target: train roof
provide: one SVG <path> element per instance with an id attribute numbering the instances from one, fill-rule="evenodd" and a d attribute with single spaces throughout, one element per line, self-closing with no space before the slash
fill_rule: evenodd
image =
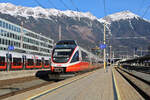
<path id="1" fill-rule="evenodd" d="M 77 44 L 75 40 L 60 40 L 62 41 L 58 41 L 56 44 L 55 48 L 74 48 L 78 45 Z"/>
<path id="2" fill-rule="evenodd" d="M 77 47 L 77 44 L 75 40 L 61 40 L 57 42 L 56 45 L 76 45 Z"/>

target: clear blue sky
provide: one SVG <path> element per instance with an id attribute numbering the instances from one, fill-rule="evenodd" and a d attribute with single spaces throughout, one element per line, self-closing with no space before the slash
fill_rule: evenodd
<path id="1" fill-rule="evenodd" d="M 66 9 L 76 10 L 74 6 L 72 5 L 71 1 L 73 1 L 73 2 L 81 12 L 89 12 L 93 14 L 95 16 L 99 18 L 105 17 L 104 16 L 104 0 L 37 0 L 39 3 L 46 8 L 56 8 L 60 10 L 68 10 Z M 126 10 L 128 10 L 140 16 L 145 16 L 143 17 L 150 20 L 150 0 L 105 0 L 105 4 L 107 15 Z M 17 5 L 19 5 L 31 7 L 39 6 L 39 5 L 36 1 L 36 0 L 0 0 L 1 3 L 8 2 Z M 62 2 L 62 1 L 66 4 L 68 8 L 65 7 L 64 6 Z M 53 4 L 50 3 L 52 2 Z"/>

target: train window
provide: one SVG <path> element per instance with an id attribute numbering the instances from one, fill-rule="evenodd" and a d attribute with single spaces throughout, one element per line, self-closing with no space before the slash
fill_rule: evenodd
<path id="1" fill-rule="evenodd" d="M 36 61 L 36 66 L 40 66 L 41 65 L 41 61 L 42 60 L 38 59 Z"/>
<path id="2" fill-rule="evenodd" d="M 89 61 L 89 59 L 88 54 L 82 51 L 81 54 L 82 52 L 82 60 L 85 61 Z"/>
<path id="3" fill-rule="evenodd" d="M 26 65 L 30 66 L 34 65 L 34 60 L 32 59 L 27 59 L 28 64 Z"/>
<path id="4" fill-rule="evenodd" d="M 13 65 L 16 66 L 20 66 L 22 62 L 21 63 L 21 58 L 13 58 Z"/>
<path id="5" fill-rule="evenodd" d="M 73 57 L 71 63 L 74 62 L 79 61 L 79 51 L 77 51 Z"/>
<path id="6" fill-rule="evenodd" d="M 5 57 L 0 57 L 0 66 L 4 66 L 5 64 Z"/>
<path id="7" fill-rule="evenodd" d="M 45 60 L 45 64 L 43 65 L 49 65 L 49 60 Z"/>

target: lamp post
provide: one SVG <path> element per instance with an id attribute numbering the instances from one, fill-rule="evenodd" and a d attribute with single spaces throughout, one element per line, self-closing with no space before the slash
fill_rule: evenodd
<path id="1" fill-rule="evenodd" d="M 106 73 L 106 48 L 104 48 L 104 53 L 103 51 L 104 55 L 104 69 Z M 106 45 L 106 25 L 105 27 L 106 23 L 104 21 L 104 45 Z"/>
<path id="2" fill-rule="evenodd" d="M 110 47 L 109 56 L 109 60 L 110 58 L 109 62 L 111 65 L 112 53 L 112 46 L 110 44 L 109 49 Z"/>

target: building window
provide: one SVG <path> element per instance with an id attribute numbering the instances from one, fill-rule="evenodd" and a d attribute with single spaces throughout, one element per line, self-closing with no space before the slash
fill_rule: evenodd
<path id="1" fill-rule="evenodd" d="M 9 44 L 11 43 L 9 39 L 8 45 L 11 45 Z"/>
<path id="2" fill-rule="evenodd" d="M 9 23 L 8 28 L 9 26 L 9 30 L 11 30 L 11 25 Z"/>
<path id="3" fill-rule="evenodd" d="M 8 23 L 6 23 L 6 27 L 8 30 L 9 26 L 8 28 Z"/>
<path id="4" fill-rule="evenodd" d="M 2 25 L 2 21 L 0 21 L 0 28 Z"/>
<path id="5" fill-rule="evenodd" d="M 2 25 L 4 29 L 5 27 L 5 22 L 2 22 Z"/>

